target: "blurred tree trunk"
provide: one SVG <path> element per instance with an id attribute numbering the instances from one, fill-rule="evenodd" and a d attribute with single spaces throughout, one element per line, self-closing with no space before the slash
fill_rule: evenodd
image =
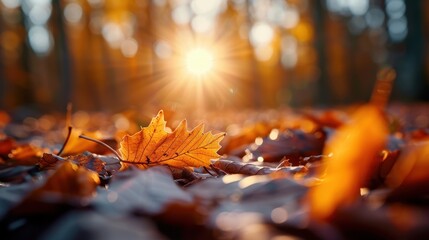
<path id="1" fill-rule="evenodd" d="M 326 45 L 327 47 L 325 32 L 327 25 L 325 19 L 325 8 L 323 5 L 322 1 L 314 1 L 312 7 L 313 5 L 313 10 L 314 20 L 316 32 L 315 37 L 315 45 L 318 55 L 318 63 L 320 71 L 320 76 L 318 80 L 317 88 L 318 88 L 316 100 L 318 104 L 316 105 L 324 105 L 332 103 L 332 95 L 329 83 L 327 68 L 328 70 L 328 60 L 326 52 Z"/>
<path id="2" fill-rule="evenodd" d="M 62 8 L 60 0 L 52 0 L 53 16 L 52 15 L 53 21 L 57 35 L 56 36 L 57 47 L 55 52 L 58 54 L 59 64 L 59 78 L 60 84 L 59 89 L 56 93 L 54 99 L 56 99 L 56 108 L 60 110 L 65 110 L 68 104 L 71 100 L 72 87 L 73 87 L 72 81 L 73 77 L 71 56 L 69 50 L 69 43 L 66 34 L 65 30 L 66 26 L 62 13 Z"/>

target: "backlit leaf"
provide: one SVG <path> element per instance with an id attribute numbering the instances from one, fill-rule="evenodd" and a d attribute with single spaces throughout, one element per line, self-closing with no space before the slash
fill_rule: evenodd
<path id="1" fill-rule="evenodd" d="M 106 148 L 102 147 L 98 144 L 94 142 L 90 141 L 86 141 L 78 137 L 83 134 L 88 137 L 102 141 L 102 135 L 101 133 L 97 131 L 93 132 L 85 132 L 85 134 L 82 130 L 73 128 L 70 133 L 70 137 L 62 153 L 61 152 L 61 156 L 67 156 L 79 154 L 85 151 L 93 152 L 94 153 L 101 154 L 106 153 Z"/>
<path id="2" fill-rule="evenodd" d="M 213 134 L 209 132 L 204 133 L 204 125 L 200 125 L 190 131 L 187 130 L 187 124 L 185 119 L 179 125 L 172 133 L 168 133 L 165 129 L 166 121 L 165 123 L 163 111 L 161 110 L 156 117 L 152 119 L 151 123 L 140 131 L 131 136 L 126 135 L 120 143 L 120 147 L 119 151 L 124 163 L 128 163 L 135 164 L 138 168 L 145 169 L 148 167 L 158 165 L 167 165 L 177 167 L 193 167 L 210 166 L 210 159 L 216 159 L 220 156 L 216 153 L 220 148 L 219 142 L 223 139 L 224 133 Z"/>

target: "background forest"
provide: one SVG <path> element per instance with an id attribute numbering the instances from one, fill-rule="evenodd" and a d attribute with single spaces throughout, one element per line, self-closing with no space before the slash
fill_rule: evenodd
<path id="1" fill-rule="evenodd" d="M 138 106 L 153 106 L 189 109 L 196 107 L 214 109 L 262 108 L 342 105 L 368 101 L 378 70 L 386 66 L 392 67 L 398 72 L 391 99 L 404 102 L 428 100 L 429 84 L 429 15 L 423 13 L 429 10 L 429 2 L 418 0 L 331 0 L 319 1 L 297 0 L 154 0 L 150 1 L 122 0 L 1 0 L 0 37 L 0 108 L 11 111 L 64 111 L 68 102 L 73 103 L 73 109 L 121 111 Z"/>

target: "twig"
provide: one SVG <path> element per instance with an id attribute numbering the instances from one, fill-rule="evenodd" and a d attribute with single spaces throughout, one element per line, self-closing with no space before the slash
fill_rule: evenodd
<path id="1" fill-rule="evenodd" d="M 206 166 L 205 166 L 203 167 L 206 172 L 210 175 L 214 177 L 216 176 L 210 172 Z"/>
<path id="2" fill-rule="evenodd" d="M 79 135 L 79 138 L 82 138 L 99 144 L 107 148 L 118 157 L 119 161 L 123 161 L 122 159 L 116 150 L 115 150 L 111 147 L 105 143 L 96 139 L 94 139 L 90 137 L 83 135 Z"/>
<path id="3" fill-rule="evenodd" d="M 70 125 L 68 128 L 68 133 L 64 143 L 63 144 L 61 148 L 57 154 L 58 156 L 62 156 L 61 155 L 65 148 L 70 138 L 72 130 L 72 128 Z"/>
<path id="4" fill-rule="evenodd" d="M 68 126 L 72 126 L 72 104 L 70 101 L 67 105 L 66 112 L 66 125 Z"/>

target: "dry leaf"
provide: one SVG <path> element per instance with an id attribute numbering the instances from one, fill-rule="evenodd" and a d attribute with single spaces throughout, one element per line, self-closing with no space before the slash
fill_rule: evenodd
<path id="1" fill-rule="evenodd" d="M 45 150 L 38 147 L 30 144 L 26 144 L 18 147 L 12 150 L 8 155 L 8 156 L 14 165 L 34 165 L 39 161 Z"/>
<path id="2" fill-rule="evenodd" d="M 253 142 L 254 142 L 255 138 L 260 137 L 264 137 L 268 135 L 273 128 L 275 126 L 270 126 L 270 124 L 266 122 L 258 122 L 254 124 L 241 129 L 239 133 L 235 135 L 231 135 L 228 133 L 229 138 L 227 138 L 225 143 L 221 150 L 222 155 L 223 154 L 228 154 L 232 152 L 234 150 L 244 146 Z"/>
<path id="3" fill-rule="evenodd" d="M 100 182 L 98 174 L 83 167 L 80 167 L 70 161 L 65 161 L 52 173 L 42 185 L 31 192 L 18 204 L 9 210 L 4 219 L 6 225 L 18 218 L 19 219 L 28 216 L 50 216 L 66 209 L 66 206 L 83 206 L 89 203 L 90 198 L 95 197 L 96 189 Z"/>
<path id="4" fill-rule="evenodd" d="M 210 159 L 216 159 L 220 156 L 216 153 L 220 148 L 219 142 L 223 139 L 224 133 L 213 134 L 209 132 L 204 133 L 204 125 L 200 125 L 188 132 L 187 127 L 186 120 L 183 120 L 179 125 L 172 133 L 168 133 L 165 129 L 166 123 L 162 109 L 155 118 L 153 118 L 149 126 L 134 134 L 125 136 L 121 142 L 119 151 L 124 163 L 128 163 L 135 164 L 138 168 L 145 169 L 152 166 L 161 165 L 167 165 L 177 167 L 193 167 L 210 166 Z"/>
<path id="5" fill-rule="evenodd" d="M 115 180 L 110 183 L 108 189 L 99 188 L 97 196 L 92 202 L 98 211 L 108 213 L 125 213 L 133 211 L 136 212 L 143 212 L 147 214 L 154 215 L 162 213 L 168 205 L 174 203 L 186 205 L 193 205 L 193 199 L 190 194 L 182 189 L 174 181 L 167 166 L 157 166 L 144 171 L 134 171 L 120 172 Z"/>
<path id="6" fill-rule="evenodd" d="M 111 173 L 119 170 L 121 165 L 119 161 L 116 157 L 112 157 L 94 154 L 89 152 L 84 152 L 84 153 L 77 155 L 70 156 L 63 158 L 54 154 L 44 153 L 38 164 L 40 168 L 44 170 L 49 169 L 55 168 L 59 164 L 67 160 L 71 161 L 79 166 L 82 166 L 90 170 L 97 172 L 101 176 L 105 176 L 111 174 Z"/>
<path id="7" fill-rule="evenodd" d="M 307 133 L 298 129 L 287 129 L 287 130 L 280 132 L 276 135 L 264 138 L 259 138 L 259 142 L 252 145 L 248 146 L 244 152 L 237 153 L 248 161 L 253 160 L 262 160 L 265 162 L 278 162 L 284 159 L 288 159 L 292 165 L 296 166 L 300 165 L 303 157 L 319 155 L 322 153 L 326 136 L 325 132 L 319 131 L 312 133 Z M 246 152 L 246 155 L 243 153 Z"/>
<path id="8" fill-rule="evenodd" d="M 428 171 L 429 167 L 429 141 L 424 141 L 410 144 L 406 146 L 394 165 L 387 177 L 386 182 L 388 186 L 394 189 L 389 198 L 394 199 L 405 199 L 424 196 L 429 193 L 428 183 L 429 181 L 429 175 Z"/>
<path id="9" fill-rule="evenodd" d="M 281 172 L 284 173 L 290 177 L 295 174 L 300 173 L 304 174 L 308 170 L 303 166 L 290 167 L 272 168 L 274 167 L 261 166 L 250 163 L 239 162 L 226 159 L 221 159 L 214 162 L 213 166 L 224 171 L 229 174 L 257 175 L 265 175 L 277 172 Z"/>
<path id="10" fill-rule="evenodd" d="M 44 185 L 31 193 L 28 197 L 28 199 L 41 200 L 47 198 L 47 200 L 52 201 L 52 197 L 56 196 L 59 200 L 64 201 L 74 199 L 87 198 L 93 196 L 97 187 L 100 182 L 98 174 L 83 167 L 81 167 L 70 161 L 64 161 L 47 180 Z"/>
<path id="11" fill-rule="evenodd" d="M 368 187 L 372 189 L 385 185 L 385 181 L 387 176 L 396 162 L 401 153 L 404 143 L 403 139 L 399 138 L 396 136 L 391 135 L 388 139 L 387 148 L 383 149 L 381 153 L 377 158 L 378 165 L 373 175 L 372 176 Z"/>
<path id="12" fill-rule="evenodd" d="M 15 140 L 11 138 L 6 137 L 6 138 L 0 140 L 0 156 L 7 156 L 11 151 L 17 147 L 17 144 Z"/>
<path id="13" fill-rule="evenodd" d="M 311 210 L 312 216 L 319 219 L 329 218 L 339 206 L 351 204 L 359 195 L 359 191 L 362 186 L 366 184 L 373 171 L 377 165 L 377 156 L 385 145 L 388 133 L 387 125 L 381 113 L 375 106 L 369 105 L 365 105 L 357 110 L 352 116 L 350 122 L 340 127 L 331 140 L 327 142 L 324 152 L 325 156 L 331 155 L 330 159 L 325 159 L 326 163 L 324 168 L 319 172 L 319 177 L 324 180 L 321 184 L 312 188 L 309 193 Z"/>
<path id="14" fill-rule="evenodd" d="M 73 128 L 71 131 L 69 139 L 64 149 L 61 154 L 61 156 L 66 156 L 78 154 L 87 151 L 98 153 L 100 152 L 95 151 L 95 150 L 100 148 L 99 144 L 79 138 L 79 136 L 83 134 L 83 130 Z M 85 132 L 85 136 L 89 137 L 94 139 L 101 140 L 102 137 L 100 132 L 96 131 L 97 132 Z M 103 150 L 105 150 L 104 147 Z"/>

